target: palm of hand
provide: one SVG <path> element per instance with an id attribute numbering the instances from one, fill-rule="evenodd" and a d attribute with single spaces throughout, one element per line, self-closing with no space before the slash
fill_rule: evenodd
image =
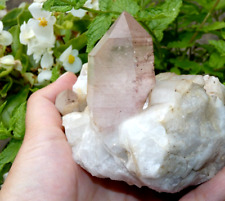
<path id="1" fill-rule="evenodd" d="M 20 151 L 30 152 L 26 154 L 26 158 L 21 159 L 26 165 L 27 170 L 25 172 L 31 170 L 36 172 L 33 180 L 30 180 L 30 185 L 34 185 L 34 181 L 38 181 L 38 183 L 42 183 L 42 186 L 36 186 L 40 192 L 39 196 L 40 200 L 45 200 L 47 194 L 50 198 L 47 200 L 83 201 L 99 201 L 104 200 L 127 201 L 160 200 L 155 198 L 152 198 L 153 192 L 149 190 L 148 195 L 146 190 L 139 190 L 135 187 L 131 187 L 124 183 L 95 178 L 91 176 L 77 165 L 75 163 L 71 155 L 71 149 L 63 135 L 61 135 L 63 139 L 58 138 L 40 139 L 32 139 L 30 140 L 40 141 L 34 146 L 29 147 L 29 149 Z"/>

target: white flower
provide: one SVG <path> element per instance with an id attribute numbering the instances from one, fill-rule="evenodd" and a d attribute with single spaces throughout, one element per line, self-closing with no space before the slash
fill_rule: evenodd
<path id="1" fill-rule="evenodd" d="M 15 61 L 13 56 L 11 55 L 6 55 L 8 56 L 1 57 L 0 60 L 0 65 L 7 66 L 11 66 L 15 64 Z"/>
<path id="2" fill-rule="evenodd" d="M 4 68 L 7 68 L 14 67 L 15 70 L 16 68 L 16 70 L 21 72 L 22 70 L 22 65 L 20 61 L 19 60 L 15 60 L 13 56 L 11 55 L 7 55 L 0 58 L 0 66 Z"/>
<path id="3" fill-rule="evenodd" d="M 48 50 L 50 51 L 45 52 L 43 56 L 42 55 L 41 63 L 41 67 L 44 68 L 51 68 L 54 62 L 53 60 L 52 51 Z"/>
<path id="4" fill-rule="evenodd" d="M 27 25 L 25 21 L 21 26 L 20 29 L 21 30 L 20 37 L 20 42 L 23 44 L 28 45 L 28 43 L 33 42 L 31 41 L 35 38 L 35 34 L 34 32 L 28 24 Z"/>
<path id="5" fill-rule="evenodd" d="M 83 18 L 87 12 L 86 10 L 82 9 L 74 9 L 74 7 L 71 11 L 72 15 L 76 17 Z"/>
<path id="6" fill-rule="evenodd" d="M 99 4 L 98 0 L 87 0 L 84 5 L 84 7 L 92 9 L 99 10 Z M 82 9 L 74 9 L 74 7 L 71 11 L 72 15 L 76 17 L 83 18 L 87 12 L 86 10 Z"/>
<path id="7" fill-rule="evenodd" d="M 2 18 L 7 14 L 7 10 L 5 8 L 4 10 L 0 10 L 0 18 Z"/>
<path id="8" fill-rule="evenodd" d="M 13 38 L 11 34 L 12 33 L 10 33 L 7 31 L 3 30 L 3 24 L 1 20 L 0 23 L 0 45 L 7 46 L 11 44 L 13 40 Z"/>
<path id="9" fill-rule="evenodd" d="M 56 18 L 55 17 L 51 15 L 51 12 L 43 10 L 42 9 L 42 4 L 40 3 L 32 3 L 29 7 L 29 9 L 33 17 L 33 19 L 30 19 L 28 22 L 29 26 L 31 26 L 38 40 L 42 40 L 41 39 L 48 43 L 48 44 L 53 46 L 55 41 L 53 25 L 55 24 L 56 20 Z"/>
<path id="10" fill-rule="evenodd" d="M 24 22 L 20 29 L 21 29 L 20 38 L 20 42 L 23 44 L 28 46 L 27 49 L 27 54 L 29 55 L 33 55 L 34 60 L 38 63 L 41 59 L 41 64 L 43 68 L 47 68 L 51 65 L 53 64 L 53 60 L 51 48 L 54 47 L 55 41 L 54 31 L 53 26 L 55 24 L 56 18 L 50 14 L 52 13 L 47 11 L 43 10 L 42 9 L 42 3 L 32 3 L 29 7 L 29 9 L 33 17 L 33 18 L 28 21 L 29 22 Z M 46 58 L 48 58 L 48 63 L 46 66 Z"/>
<path id="11" fill-rule="evenodd" d="M 42 69 L 38 75 L 37 79 L 38 83 L 41 83 L 45 81 L 49 81 L 51 79 L 52 75 L 52 71 L 47 69 Z"/>
<path id="12" fill-rule="evenodd" d="M 82 61 L 81 60 L 78 56 L 78 50 L 74 49 L 73 50 L 71 45 L 70 47 L 67 48 L 62 54 L 59 59 L 63 64 L 64 69 L 67 71 L 73 72 L 76 73 L 80 71 L 82 65 Z"/>
<path id="13" fill-rule="evenodd" d="M 27 3 L 25 2 L 23 2 L 19 4 L 18 8 L 22 8 L 23 9 L 24 8 L 25 10 Z"/>
<path id="14" fill-rule="evenodd" d="M 39 3 L 43 3 L 47 0 L 35 0 L 33 1 Z"/>

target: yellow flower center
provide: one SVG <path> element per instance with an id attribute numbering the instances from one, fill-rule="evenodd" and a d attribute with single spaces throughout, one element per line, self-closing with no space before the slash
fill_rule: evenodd
<path id="1" fill-rule="evenodd" d="M 75 57 L 74 56 L 70 54 L 68 58 L 68 60 L 69 64 L 73 64 L 75 60 Z"/>
<path id="2" fill-rule="evenodd" d="M 48 22 L 45 17 L 41 17 L 43 18 L 38 18 L 39 22 L 39 25 L 44 27 L 48 25 Z"/>

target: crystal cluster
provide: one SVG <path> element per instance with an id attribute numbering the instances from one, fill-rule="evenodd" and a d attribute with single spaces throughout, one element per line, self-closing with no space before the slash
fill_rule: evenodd
<path id="1" fill-rule="evenodd" d="M 191 185 L 197 185 L 212 178 L 225 164 L 225 87 L 219 82 L 218 78 L 206 75 L 177 75 L 170 73 L 163 73 L 154 77 L 152 40 L 134 19 L 124 12 L 90 54 L 88 66 L 84 65 L 80 75 L 73 88 L 75 99 L 72 103 L 66 99 L 64 94 L 58 97 L 67 103 L 66 108 L 74 107 L 69 114 L 63 116 L 63 123 L 68 141 L 72 148 L 74 161 L 94 176 L 115 180 L 124 181 L 131 185 L 146 186 L 157 191 L 175 193 Z M 63 92 L 67 97 L 72 98 L 68 93 Z M 65 111 L 61 104 L 61 110 Z"/>

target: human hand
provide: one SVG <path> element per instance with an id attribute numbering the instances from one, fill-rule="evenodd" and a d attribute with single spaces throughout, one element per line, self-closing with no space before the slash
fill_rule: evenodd
<path id="1" fill-rule="evenodd" d="M 106 200 L 121 201 L 138 201 L 149 200 L 153 201 L 160 200 L 153 191 L 147 189 L 139 189 L 136 187 L 132 187 L 122 182 L 118 182 L 107 179 L 99 179 L 91 176 L 76 164 L 73 159 L 71 148 L 67 142 L 62 126 L 61 117 L 54 105 L 55 97 L 63 90 L 71 88 L 77 78 L 71 73 L 67 73 L 52 84 L 34 93 L 30 98 L 27 105 L 26 130 L 24 141 L 16 158 L 0 193 L 0 200 L 3 201 L 75 201 L 97 201 Z"/>
<path id="2" fill-rule="evenodd" d="M 191 191 L 183 197 L 180 201 L 225 201 L 225 168 L 223 168 L 220 172 L 215 175 L 212 179 L 202 184 L 198 187 Z"/>
<path id="3" fill-rule="evenodd" d="M 62 91 L 66 89 L 70 89 L 76 80 L 76 77 L 71 73 L 67 73 L 52 84 L 45 88 L 38 91 L 31 96 L 28 102 L 26 122 L 26 132 L 23 144 L 14 162 L 7 178 L 0 193 L 0 201 L 59 201 L 106 201 L 110 200 L 117 201 L 163 201 L 175 201 L 179 199 L 182 193 L 177 195 L 163 194 L 159 194 L 146 188 L 139 189 L 121 182 L 112 181 L 108 179 L 100 179 L 93 177 L 77 165 L 72 158 L 72 153 L 63 131 L 61 117 L 54 105 L 55 97 Z M 211 180 L 203 184 L 183 197 L 180 201 L 223 201 L 225 197 L 225 178 L 225 168 Z"/>

